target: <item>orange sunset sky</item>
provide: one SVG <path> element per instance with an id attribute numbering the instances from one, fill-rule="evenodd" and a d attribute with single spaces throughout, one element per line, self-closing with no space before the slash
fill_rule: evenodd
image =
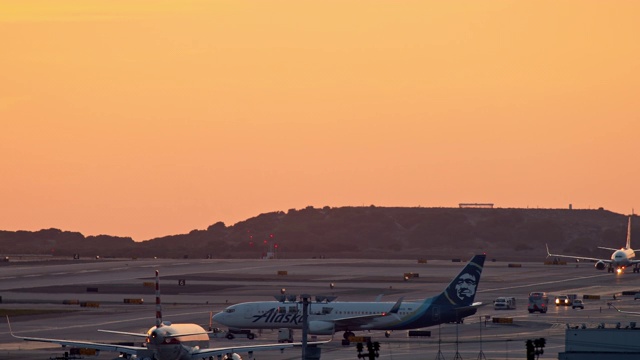
<path id="1" fill-rule="evenodd" d="M 640 1 L 549 1 L 255 0 L 40 0 L 0 0 L 0 230 L 36 230 L 53 227 L 88 235 L 109 234 L 142 240 L 204 228 L 220 220 L 230 225 L 261 213 L 313 206 L 389 206 L 456 207 L 461 202 L 492 202 L 498 207 L 599 208 L 626 214 L 640 207 L 638 145 L 640 137 Z"/>

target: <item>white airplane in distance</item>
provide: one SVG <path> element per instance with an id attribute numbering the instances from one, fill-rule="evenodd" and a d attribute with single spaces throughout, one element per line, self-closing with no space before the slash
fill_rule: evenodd
<path id="1" fill-rule="evenodd" d="M 17 336 L 12 331 L 8 315 L 7 319 L 11 335 L 16 338 L 28 341 L 55 343 L 65 346 L 93 349 L 102 351 L 119 352 L 124 359 L 137 360 L 188 360 L 211 359 L 225 359 L 242 360 L 241 356 L 235 352 L 246 352 L 251 355 L 254 351 L 269 350 L 280 350 L 297 346 L 302 346 L 302 343 L 279 344 L 269 344 L 213 348 L 209 348 L 209 333 L 199 325 L 191 323 L 173 324 L 162 320 L 159 287 L 159 273 L 156 269 L 156 324 L 145 333 L 135 333 L 105 330 L 97 330 L 103 332 L 144 338 L 147 346 L 130 346 L 70 340 Z M 308 345 L 319 345 L 327 342 L 309 342 Z"/>
<path id="2" fill-rule="evenodd" d="M 354 335 L 353 331 L 372 330 L 386 330 L 385 336 L 389 337 L 392 330 L 416 329 L 451 322 L 461 322 L 463 318 L 474 314 L 482 303 L 474 301 L 486 255 L 475 255 L 448 286 L 437 296 L 418 301 L 403 302 L 401 297 L 397 302 L 327 302 L 317 298 L 315 303 L 310 301 L 308 313 L 308 333 L 316 335 L 332 335 L 336 332 L 343 331 L 345 340 Z M 264 301 L 235 304 L 213 316 L 213 320 L 231 328 L 253 329 L 302 328 L 302 305 L 297 302 Z"/>
<path id="3" fill-rule="evenodd" d="M 574 259 L 596 261 L 595 268 L 599 270 L 604 270 L 606 266 L 608 272 L 615 272 L 620 275 L 624 270 L 626 268 L 633 265 L 633 273 L 640 273 L 640 267 L 639 269 L 640 260 L 635 260 L 635 253 L 630 244 L 631 238 L 631 215 L 628 220 L 628 225 L 627 238 L 625 247 L 618 249 L 603 247 L 599 247 L 597 248 L 614 251 L 612 254 L 610 259 L 603 259 L 587 257 L 556 254 L 550 253 L 548 246 L 546 243 L 547 252 L 547 256 L 570 258 Z"/>

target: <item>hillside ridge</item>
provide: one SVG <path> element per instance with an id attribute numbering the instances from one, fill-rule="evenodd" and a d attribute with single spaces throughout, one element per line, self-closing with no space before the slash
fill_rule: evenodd
<path id="1" fill-rule="evenodd" d="M 436 258 L 467 257 L 476 253 L 486 253 L 491 257 L 506 259 L 521 259 L 542 260 L 546 257 L 545 242 L 556 253 L 576 254 L 581 256 L 608 257 L 609 253 L 596 246 L 622 247 L 626 239 L 627 216 L 602 209 L 593 210 L 575 209 L 465 208 L 383 207 L 370 206 L 366 207 L 310 207 L 265 213 L 228 226 L 220 221 L 203 230 L 193 230 L 185 234 L 170 235 L 139 242 L 127 237 L 103 235 L 86 237 L 78 232 L 47 229 L 36 231 L 0 231 L 0 254 L 50 254 L 60 256 L 104 257 L 223 258 L 259 258 L 267 255 L 282 258 L 339 257 L 344 258 Z M 640 222 L 632 220 L 632 234 L 640 232 Z"/>

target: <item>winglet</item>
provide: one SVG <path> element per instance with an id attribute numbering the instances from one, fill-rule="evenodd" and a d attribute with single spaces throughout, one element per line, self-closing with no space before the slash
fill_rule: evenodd
<path id="1" fill-rule="evenodd" d="M 623 311 L 619 309 L 614 305 L 610 302 L 607 302 L 607 305 L 611 308 L 615 309 L 618 312 L 625 313 L 629 313 L 625 311 Z M 631 313 L 632 313 L 634 312 L 629 312 Z"/>
<path id="2" fill-rule="evenodd" d="M 400 297 L 396 303 L 394 305 L 389 311 L 388 313 L 391 314 L 397 314 L 399 310 L 404 297 Z"/>
<path id="3" fill-rule="evenodd" d="M 547 258 L 551 256 L 548 246 L 549 245 L 545 243 L 546 248 L 547 252 Z"/>
<path id="4" fill-rule="evenodd" d="M 156 306 L 156 328 L 160 327 L 162 324 L 162 313 L 160 297 L 159 278 L 159 272 L 157 269 L 155 272 L 155 284 Z"/>
<path id="5" fill-rule="evenodd" d="M 631 215 L 628 220 L 628 227 L 626 243 L 626 249 L 630 249 L 631 247 L 630 243 L 631 241 Z"/>
<path id="6" fill-rule="evenodd" d="M 17 337 L 13 334 L 9 318 L 8 314 L 6 317 L 8 326 L 9 328 L 10 333 L 12 337 Z"/>

